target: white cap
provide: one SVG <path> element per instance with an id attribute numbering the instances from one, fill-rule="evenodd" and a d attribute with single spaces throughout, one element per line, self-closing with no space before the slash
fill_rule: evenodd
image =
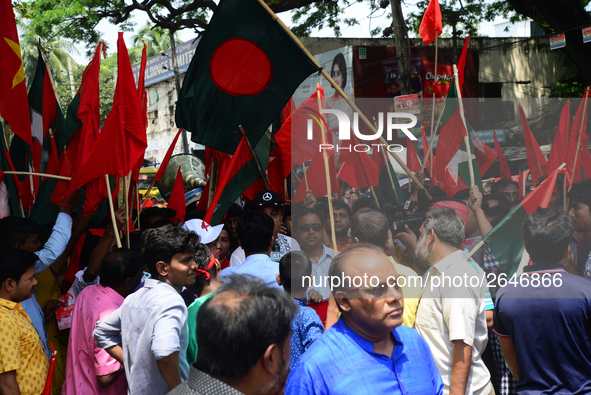
<path id="1" fill-rule="evenodd" d="M 208 244 L 215 241 L 218 237 L 224 225 L 222 224 L 215 226 L 211 226 L 202 220 L 200 219 L 192 219 L 184 223 L 182 229 L 198 234 L 200 238 L 200 242 L 203 244 Z"/>

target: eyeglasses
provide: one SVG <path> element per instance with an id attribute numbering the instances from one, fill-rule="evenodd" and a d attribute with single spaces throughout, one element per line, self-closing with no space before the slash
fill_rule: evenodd
<path id="1" fill-rule="evenodd" d="M 312 224 L 306 224 L 298 226 L 300 232 L 308 232 L 311 228 L 314 232 L 318 232 L 321 231 L 323 225 L 316 223 Z"/>

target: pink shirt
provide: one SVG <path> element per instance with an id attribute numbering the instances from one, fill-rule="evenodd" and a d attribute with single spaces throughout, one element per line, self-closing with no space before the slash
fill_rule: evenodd
<path id="1" fill-rule="evenodd" d="M 77 297 L 72 315 L 72 324 L 70 333 L 66 363 L 66 377 L 62 390 L 62 395 L 68 395 L 83 394 L 87 395 L 98 394 L 104 395 L 127 394 L 127 382 L 123 373 L 112 385 L 106 388 L 101 388 L 95 376 L 101 376 L 116 372 L 121 368 L 120 364 L 105 351 L 98 348 L 93 336 L 96 322 L 108 317 L 111 313 L 120 307 L 125 299 L 111 288 L 98 284 L 86 287 Z"/>

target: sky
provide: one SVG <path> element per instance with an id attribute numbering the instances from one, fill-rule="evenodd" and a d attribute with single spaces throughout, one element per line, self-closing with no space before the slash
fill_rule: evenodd
<path id="1" fill-rule="evenodd" d="M 385 27 L 391 23 L 388 15 L 390 7 L 385 10 L 379 10 L 372 15 L 368 6 L 365 2 L 360 3 L 354 2 L 351 6 L 347 7 L 344 12 L 346 18 L 357 18 L 360 23 L 354 26 L 346 27 L 341 28 L 342 37 L 347 38 L 371 38 L 370 31 L 378 26 Z M 104 20 L 97 26 L 97 30 L 101 32 L 101 36 L 107 43 L 109 50 L 109 54 L 116 51 L 116 46 L 118 27 Z M 147 16 L 142 11 L 135 11 L 133 14 L 133 19 L 136 23 L 136 31 L 143 27 L 148 20 Z M 81 65 L 86 65 L 89 61 L 85 56 L 85 51 L 84 44 L 79 44 L 78 47 L 79 54 L 72 54 L 75 61 Z M 320 30 L 316 30 L 310 35 L 314 37 L 335 37 L 331 28 L 325 28 Z M 178 32 L 180 39 L 184 42 L 194 38 L 196 35 L 192 29 L 185 29 Z M 290 27 L 294 25 L 291 20 L 292 12 L 289 11 L 278 14 L 278 15 L 286 25 Z M 485 23 L 480 26 L 479 32 L 484 35 L 493 35 L 492 23 Z M 132 45 L 133 32 L 127 32 L 123 36 L 129 49 Z M 403 4 L 403 14 L 406 15 L 417 8 Z"/>

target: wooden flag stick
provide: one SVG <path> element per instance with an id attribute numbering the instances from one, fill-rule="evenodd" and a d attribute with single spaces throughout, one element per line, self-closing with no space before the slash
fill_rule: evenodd
<path id="1" fill-rule="evenodd" d="M 248 147 L 250 151 L 257 166 L 257 168 L 259 172 L 259 174 L 263 181 L 267 190 L 269 187 L 266 177 L 264 173 L 254 150 L 242 126 L 243 125 L 239 125 L 240 130 L 244 137 Z"/>
<path id="2" fill-rule="evenodd" d="M 306 187 L 306 190 L 309 190 L 307 174 L 305 162 L 304 164 L 303 162 L 302 167 L 304 178 L 305 183 Z"/>
<path id="3" fill-rule="evenodd" d="M 431 155 L 432 149 L 432 144 L 435 134 L 434 128 L 435 104 L 436 95 L 434 90 L 433 95 L 432 107 L 431 128 L 430 143 L 425 160 L 425 165 L 427 160 Z M 435 78 L 434 87 L 437 83 L 438 79 L 437 69 L 438 57 L 438 37 L 436 33 L 435 46 Z M 433 176 L 433 161 L 431 156 L 430 166 L 429 173 L 431 179 Z M 421 167 L 424 168 L 424 165 Z"/>
<path id="4" fill-rule="evenodd" d="M 110 175 L 106 174 L 105 177 L 108 195 L 108 199 L 109 205 L 112 221 L 113 229 L 115 236 L 118 248 L 122 248 L 122 246 L 116 221 L 115 213 L 111 191 L 109 176 Z"/>
<path id="5" fill-rule="evenodd" d="M 583 113 L 583 119 L 582 117 L 579 133 L 578 141 L 574 159 L 573 168 L 571 176 L 571 180 L 574 180 L 574 177 L 576 169 L 576 165 L 579 151 L 581 143 L 583 124 L 584 126 L 584 120 L 587 107 L 588 99 L 589 95 L 584 99 L 585 101 Z M 591 87 L 587 87 L 587 90 L 591 89 Z M 584 96 L 587 93 L 585 92 Z"/>
<path id="6" fill-rule="evenodd" d="M 139 184 L 135 182 L 135 188 L 136 208 L 136 218 L 135 225 L 137 230 L 140 231 L 140 219 L 139 221 L 140 215 L 139 217 L 140 211 L 140 203 Z"/>
<path id="7" fill-rule="evenodd" d="M 563 208 L 565 212 L 568 212 L 567 192 L 567 179 L 566 174 L 563 174 Z"/>
<path id="8" fill-rule="evenodd" d="M 432 159 L 433 154 L 432 154 L 434 146 L 434 141 L 435 136 L 437 133 L 445 108 L 445 103 L 444 101 L 442 109 L 440 113 L 436 124 L 434 129 L 435 131 L 433 136 L 433 133 L 430 137 L 429 148 L 429 153 L 424 159 L 424 163 L 422 164 L 422 168 L 424 168 L 426 164 L 427 159 L 428 159 L 430 155 Z"/>
<path id="9" fill-rule="evenodd" d="M 208 196 L 207 207 L 209 207 L 212 201 L 214 194 L 213 196 L 214 182 L 214 160 L 212 156 L 210 166 L 209 187 Z"/>
<path id="10" fill-rule="evenodd" d="M 284 179 L 284 200 L 285 203 L 289 200 L 288 187 L 287 183 L 287 179 Z"/>
<path id="11" fill-rule="evenodd" d="M 323 157 L 324 161 L 326 178 L 327 190 L 328 203 L 329 209 L 329 215 L 331 226 L 331 239 L 333 244 L 333 248 L 335 256 L 338 254 L 334 221 L 334 217 L 332 200 L 332 196 L 330 174 L 330 169 L 328 160 L 328 156 L 326 150 L 323 150 Z M 319 82 L 317 82 L 317 96 L 319 113 L 322 108 L 322 102 L 319 88 L 320 86 Z M 326 139 L 324 131 L 324 123 L 320 121 L 322 145 L 326 144 Z"/>
<path id="12" fill-rule="evenodd" d="M 263 7 L 280 26 L 295 42 L 300 48 L 319 69 L 321 69 L 321 73 L 330 84 L 358 115 L 367 127 L 377 136 L 378 132 L 368 119 L 351 100 L 342 89 L 310 53 L 301 42 L 281 20 L 269 7 L 263 0 L 257 0 L 259 4 Z M 426 197 L 430 200 L 433 199 L 431 195 L 413 173 L 395 152 L 392 152 L 393 157 L 397 162 L 409 176 L 420 188 L 425 190 Z M 380 135 L 379 140 L 386 148 L 389 145 L 387 141 Z"/>
<path id="13" fill-rule="evenodd" d="M 129 211 L 130 213 L 129 206 L 129 192 L 131 177 L 131 171 L 124 179 L 124 199 L 125 215 L 126 239 L 126 243 L 128 250 L 130 247 L 130 234 Z"/>
<path id="14" fill-rule="evenodd" d="M 464 139 L 465 144 L 468 158 L 468 164 L 470 176 L 470 187 L 475 185 L 474 171 L 473 166 L 471 149 L 470 138 L 465 119 L 464 114 L 461 92 L 460 93 L 459 82 L 457 76 L 457 67 L 454 63 L 453 67 L 454 77 L 458 98 L 459 109 L 462 121 L 467 134 Z"/>
<path id="15" fill-rule="evenodd" d="M 53 178 L 61 180 L 71 180 L 71 178 L 69 177 L 62 176 L 44 173 L 31 172 L 19 171 L 3 171 L 4 174 L 15 175 L 20 175 L 37 176 L 47 178 Z"/>

